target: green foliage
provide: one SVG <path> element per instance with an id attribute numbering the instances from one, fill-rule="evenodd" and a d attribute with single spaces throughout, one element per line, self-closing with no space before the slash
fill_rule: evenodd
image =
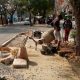
<path id="1" fill-rule="evenodd" d="M 70 2 L 72 7 L 73 7 L 74 14 L 79 15 L 80 13 L 80 0 L 75 1 L 77 0 L 69 0 L 69 2 Z"/>
<path id="2" fill-rule="evenodd" d="M 38 1 L 34 0 L 29 0 L 31 5 L 33 15 L 34 14 L 35 15 L 39 13 L 40 15 L 45 16 L 46 15 L 48 11 L 50 11 L 54 9 L 54 1 L 56 0 L 36 0 Z"/>
<path id="3" fill-rule="evenodd" d="M 16 9 L 17 13 L 21 15 L 27 12 L 27 10 L 28 0 L 13 0 L 13 3 L 15 7 L 16 5 Z"/>
<path id="4" fill-rule="evenodd" d="M 31 6 L 33 9 L 32 11 L 35 15 L 35 13 L 38 14 L 39 12 L 40 15 L 43 14 L 44 10 L 46 11 L 48 8 L 48 0 L 37 0 L 39 1 L 34 0 L 30 0 Z"/>
<path id="5" fill-rule="evenodd" d="M 8 2 L 8 0 L 0 0 L 0 5 L 2 5 Z"/>
<path id="6" fill-rule="evenodd" d="M 46 14 L 54 9 L 54 6 L 55 0 L 36 0 L 38 1 L 34 0 L 0 0 L 0 4 L 2 5 L 6 5 L 7 8 L 7 5 L 5 4 L 10 4 L 8 5 L 12 8 L 8 10 L 8 9 L 6 10 L 10 13 L 8 14 L 13 13 L 16 11 L 19 13 L 26 13 L 27 11 L 30 12 L 35 15 L 39 15 L 38 14 L 42 16 L 46 16 Z"/>
<path id="7" fill-rule="evenodd" d="M 54 10 L 55 2 L 55 0 L 48 0 L 49 2 L 49 8 L 52 10 Z"/>
<path id="8" fill-rule="evenodd" d="M 8 4 L 8 1 L 10 0 L 0 0 L 0 13 L 5 14 L 6 10 L 6 6 L 7 8 L 6 4 Z"/>
<path id="9" fill-rule="evenodd" d="M 71 34 L 71 37 L 74 38 L 76 37 L 77 31 L 75 30 L 73 30 Z"/>

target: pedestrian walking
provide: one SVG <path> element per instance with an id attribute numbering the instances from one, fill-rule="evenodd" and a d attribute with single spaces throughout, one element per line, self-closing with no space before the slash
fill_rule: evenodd
<path id="1" fill-rule="evenodd" d="M 72 28 L 72 21 L 68 18 L 64 21 L 63 25 L 65 34 L 64 39 L 64 41 L 68 41 L 69 35 Z"/>

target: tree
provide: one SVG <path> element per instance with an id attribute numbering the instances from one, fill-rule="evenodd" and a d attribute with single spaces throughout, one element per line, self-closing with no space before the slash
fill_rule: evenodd
<path id="1" fill-rule="evenodd" d="M 28 0 L 14 0 L 14 5 L 18 6 L 17 7 L 16 11 L 17 11 L 18 14 L 21 18 L 22 21 L 22 15 L 27 12 L 27 8 Z"/>
<path id="2" fill-rule="evenodd" d="M 54 4 L 55 0 L 36 0 L 38 1 L 34 0 L 30 0 L 31 5 L 32 9 L 32 13 L 35 15 L 39 14 L 40 15 L 44 17 L 45 17 L 49 10 L 50 11 L 54 9 Z"/>
<path id="3" fill-rule="evenodd" d="M 10 23 L 13 23 L 13 16 L 16 10 L 18 14 L 22 17 L 23 14 L 28 12 L 29 13 L 30 23 L 31 21 L 31 14 L 34 14 L 35 16 L 39 14 L 39 15 L 43 16 L 43 18 L 47 15 L 45 14 L 49 14 L 47 13 L 54 9 L 54 1 L 56 0 L 37 0 L 39 1 L 33 0 L 0 0 L 0 4 L 2 5 L 3 11 L 2 13 L 4 13 L 6 20 L 7 18 L 6 19 L 8 13 L 10 16 Z"/>
<path id="4" fill-rule="evenodd" d="M 14 0 L 14 5 L 18 6 L 17 7 L 17 9 L 16 10 L 19 15 L 20 15 L 22 21 L 22 15 L 28 12 L 29 14 L 30 25 L 32 26 L 31 19 L 31 9 L 32 9 L 31 5 L 30 0 Z"/>
<path id="5" fill-rule="evenodd" d="M 17 11 L 20 16 L 21 14 L 21 17 L 24 13 L 28 12 L 29 14 L 30 24 L 31 22 L 31 14 L 34 14 L 36 16 L 38 14 L 44 17 L 45 17 L 48 12 L 49 11 L 53 10 L 54 6 L 54 1 L 56 0 L 37 0 L 39 1 L 33 0 L 10 0 L 9 2 L 11 9 L 10 8 L 9 13 L 11 16 L 11 23 L 12 21 L 12 17 L 15 11 Z M 32 25 L 32 24 L 31 23 L 31 25 Z"/>
<path id="6" fill-rule="evenodd" d="M 7 15 L 7 9 L 6 5 L 8 2 L 8 0 L 0 0 L 0 13 L 1 17 L 2 25 L 4 24 L 3 17 L 4 16 L 6 23 L 7 24 L 8 24 Z"/>
<path id="7" fill-rule="evenodd" d="M 9 0 L 7 4 L 7 11 L 10 16 L 10 19 L 9 21 L 12 25 L 13 23 L 13 16 L 17 8 L 17 5 L 15 4 L 15 0 Z"/>
<path id="8" fill-rule="evenodd" d="M 55 0 L 48 0 L 49 2 L 49 8 L 50 10 L 54 10 L 55 2 Z"/>
<path id="9" fill-rule="evenodd" d="M 69 0 L 72 6 L 74 15 L 76 19 L 77 29 L 76 42 L 76 55 L 79 56 L 80 56 L 80 0 L 75 1 L 77 0 Z"/>

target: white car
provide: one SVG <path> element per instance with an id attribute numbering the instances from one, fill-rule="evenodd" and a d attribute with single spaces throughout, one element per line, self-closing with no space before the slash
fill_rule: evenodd
<path id="1" fill-rule="evenodd" d="M 25 18 L 24 23 L 24 25 L 30 25 L 30 23 L 29 18 Z"/>
<path id="2" fill-rule="evenodd" d="M 24 23 L 24 25 L 30 25 L 30 22 L 29 18 L 25 18 Z M 31 18 L 31 22 L 33 25 L 33 18 Z"/>

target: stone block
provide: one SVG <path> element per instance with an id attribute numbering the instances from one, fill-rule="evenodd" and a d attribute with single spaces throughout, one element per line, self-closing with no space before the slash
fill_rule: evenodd
<path id="1" fill-rule="evenodd" d="M 16 68 L 26 68 L 27 66 L 27 61 L 24 59 L 16 58 L 18 59 L 14 59 L 13 63 L 13 67 Z"/>

